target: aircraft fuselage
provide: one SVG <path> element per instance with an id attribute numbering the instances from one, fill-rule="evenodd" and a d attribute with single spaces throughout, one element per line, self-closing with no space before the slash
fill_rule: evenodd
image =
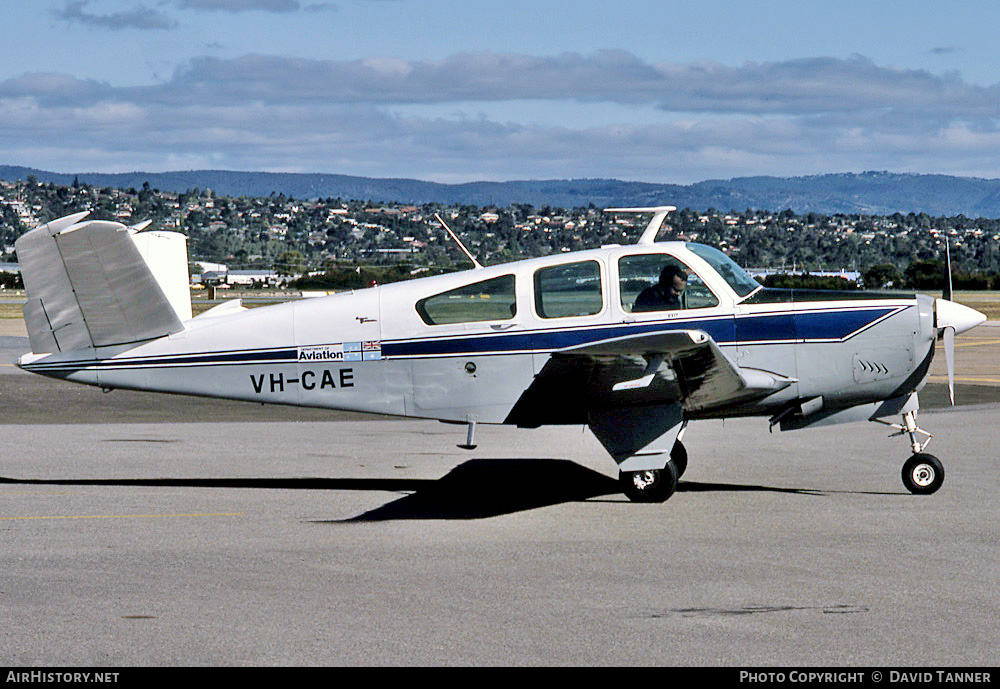
<path id="1" fill-rule="evenodd" d="M 770 414 L 793 401 L 822 397 L 825 408 L 839 408 L 878 401 L 917 390 L 926 376 L 934 341 L 933 300 L 925 296 L 763 289 L 742 300 L 719 275 L 680 242 L 646 246 L 614 247 L 479 269 L 186 321 L 184 331 L 148 342 L 55 353 L 21 360 L 26 370 L 111 389 L 124 388 L 448 420 L 527 425 L 588 422 L 580 396 L 568 389 L 564 403 L 537 409 L 530 424 L 510 413 L 555 351 L 612 338 L 682 329 L 705 331 L 736 366 L 775 374 L 797 381 L 771 395 L 724 409 L 687 408 L 688 418 Z M 718 303 L 658 312 L 630 312 L 625 296 L 624 259 L 661 253 L 678 257 L 702 278 L 700 288 Z M 416 306 L 423 300 L 472 284 L 487 283 L 513 275 L 512 310 L 484 320 L 428 324 Z M 579 278 L 582 293 L 591 287 L 597 301 L 584 313 L 544 314 L 539 294 L 538 269 L 583 264 L 593 269 L 594 286 Z"/>

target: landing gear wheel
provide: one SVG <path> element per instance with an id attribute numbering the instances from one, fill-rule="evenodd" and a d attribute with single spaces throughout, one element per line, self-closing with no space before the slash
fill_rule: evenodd
<path id="1" fill-rule="evenodd" d="M 628 498 L 634 502 L 664 502 L 675 492 L 678 477 L 677 470 L 671 461 L 663 469 L 628 472 L 620 472 L 619 478 L 623 491 Z"/>
<path id="2" fill-rule="evenodd" d="M 945 476 L 943 466 L 935 456 L 924 453 L 916 453 L 905 462 L 901 472 L 903 484 L 912 494 L 926 495 L 934 493 L 941 487 Z"/>
<path id="3" fill-rule="evenodd" d="M 675 443 L 670 454 L 671 461 L 675 466 L 678 479 L 683 476 L 687 466 L 688 460 L 688 455 L 686 449 L 680 441 L 675 441 Z"/>

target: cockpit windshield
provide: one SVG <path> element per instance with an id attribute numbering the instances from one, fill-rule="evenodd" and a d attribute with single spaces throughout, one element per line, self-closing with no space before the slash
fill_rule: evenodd
<path id="1" fill-rule="evenodd" d="M 693 253 L 707 262 L 730 286 L 742 299 L 761 287 L 759 283 L 730 258 L 717 249 L 703 244 L 689 243 L 685 246 Z"/>

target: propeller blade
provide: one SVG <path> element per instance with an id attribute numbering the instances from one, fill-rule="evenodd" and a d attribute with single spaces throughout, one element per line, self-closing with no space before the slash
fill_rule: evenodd
<path id="1" fill-rule="evenodd" d="M 955 405 L 954 384 L 954 344 L 955 328 L 952 326 L 946 326 L 943 330 L 943 337 L 944 351 L 948 377 L 948 387 L 951 404 Z"/>

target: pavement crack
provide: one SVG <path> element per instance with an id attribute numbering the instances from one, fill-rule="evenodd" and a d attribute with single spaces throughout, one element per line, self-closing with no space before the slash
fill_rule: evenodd
<path id="1" fill-rule="evenodd" d="M 724 607 L 678 608 L 651 612 L 646 616 L 651 619 L 657 619 L 671 617 L 691 618 L 696 617 L 722 617 L 797 612 L 809 612 L 825 614 L 852 614 L 865 613 L 871 611 L 867 606 L 847 604 L 838 604 L 825 606 L 757 605 L 752 605 L 740 607 Z"/>

